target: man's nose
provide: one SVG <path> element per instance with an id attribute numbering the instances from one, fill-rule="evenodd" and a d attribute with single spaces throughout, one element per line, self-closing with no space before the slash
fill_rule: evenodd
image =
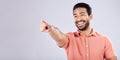
<path id="1" fill-rule="evenodd" d="M 76 20 L 78 21 L 82 20 L 82 17 L 77 17 Z"/>

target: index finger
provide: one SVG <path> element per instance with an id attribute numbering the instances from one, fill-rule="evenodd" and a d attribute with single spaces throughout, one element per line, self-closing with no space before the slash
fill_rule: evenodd
<path id="1" fill-rule="evenodd" d="M 43 20 L 41 21 L 46 25 L 50 25 L 48 23 Z"/>

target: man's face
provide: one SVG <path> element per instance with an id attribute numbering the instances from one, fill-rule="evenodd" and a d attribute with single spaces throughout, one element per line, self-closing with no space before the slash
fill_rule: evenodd
<path id="1" fill-rule="evenodd" d="M 88 15 L 86 8 L 77 8 L 73 11 L 73 15 L 75 20 L 75 24 L 78 29 L 78 30 L 82 31 L 86 30 L 89 26 L 89 22 L 91 18 L 92 15 Z"/>

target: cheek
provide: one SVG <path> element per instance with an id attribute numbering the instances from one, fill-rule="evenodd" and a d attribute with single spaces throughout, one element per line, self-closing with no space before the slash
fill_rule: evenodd
<path id="1" fill-rule="evenodd" d="M 76 21 L 74 19 L 74 24 L 76 24 Z"/>
<path id="2" fill-rule="evenodd" d="M 77 20 L 78 21 L 75 17 L 74 20 L 74 24 Z"/>
<path id="3" fill-rule="evenodd" d="M 88 16 L 84 16 L 83 19 L 87 19 L 86 20 L 90 18 Z"/>
<path id="4" fill-rule="evenodd" d="M 90 20 L 90 18 L 89 17 L 85 17 L 82 19 L 86 20 Z"/>

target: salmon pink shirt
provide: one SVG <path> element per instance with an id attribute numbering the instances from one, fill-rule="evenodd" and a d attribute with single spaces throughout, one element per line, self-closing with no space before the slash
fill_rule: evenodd
<path id="1" fill-rule="evenodd" d="M 115 56 L 112 46 L 112 45 L 109 39 L 103 35 L 99 34 L 98 32 L 92 31 L 88 36 L 84 36 L 82 35 L 77 31 L 75 32 L 70 32 L 66 34 L 67 38 L 67 39 L 64 46 L 62 47 L 65 48 L 67 55 L 68 60 L 102 60 Z"/>

